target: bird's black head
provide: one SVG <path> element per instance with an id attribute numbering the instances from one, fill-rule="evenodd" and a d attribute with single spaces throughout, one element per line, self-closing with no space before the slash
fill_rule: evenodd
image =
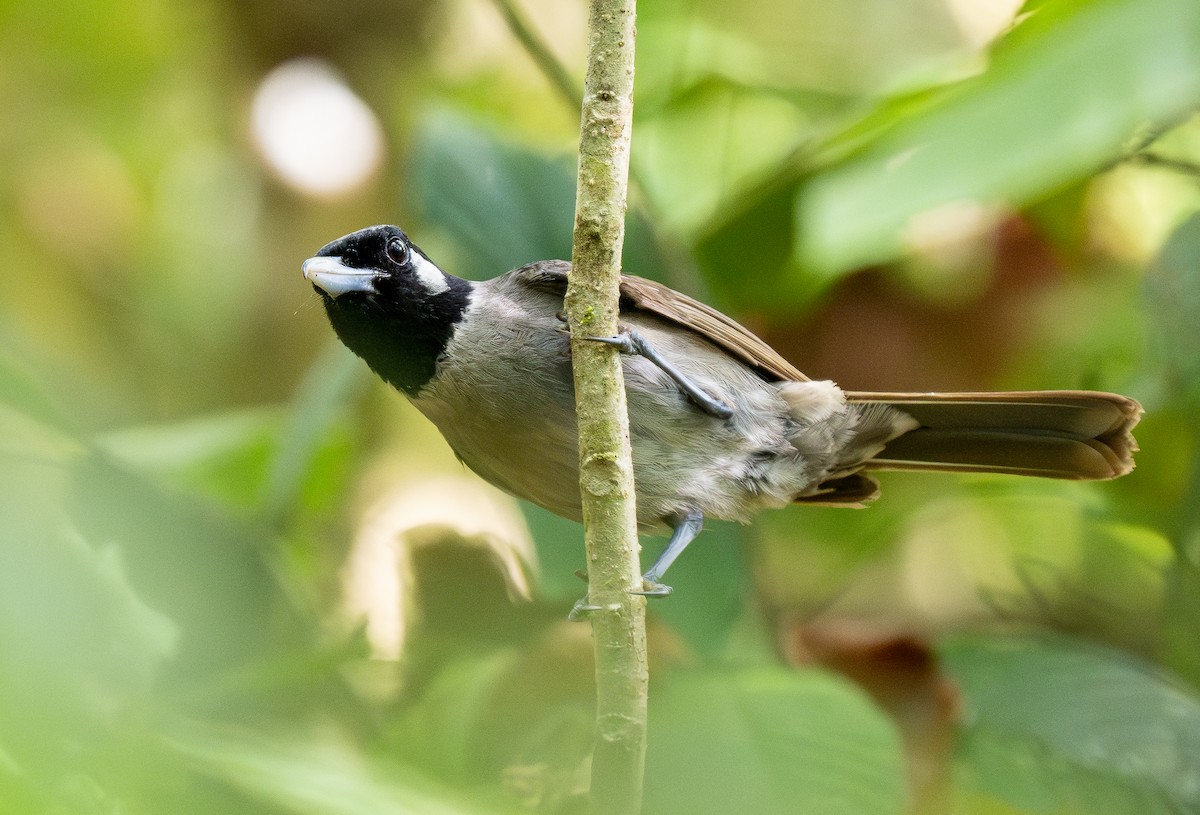
<path id="1" fill-rule="evenodd" d="M 331 323 L 342 342 L 367 362 L 381 377 L 410 395 L 414 395 L 433 377 L 437 357 L 443 353 L 470 300 L 471 283 L 444 273 L 396 226 L 380 225 L 360 230 L 331 242 L 302 264 L 302 272 L 321 296 Z"/>

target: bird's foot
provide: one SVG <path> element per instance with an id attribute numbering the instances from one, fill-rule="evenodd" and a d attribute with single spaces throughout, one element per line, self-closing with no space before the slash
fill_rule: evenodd
<path id="1" fill-rule="evenodd" d="M 653 598 L 665 598 L 673 593 L 672 587 L 643 576 L 641 589 L 630 590 L 630 594 L 634 594 Z"/>
<path id="2" fill-rule="evenodd" d="M 589 595 L 577 600 L 568 615 L 568 621 L 575 622 L 585 621 L 597 613 L 607 611 L 613 611 L 619 609 L 619 604 L 600 605 L 593 602 Z M 643 575 L 641 588 L 631 589 L 627 593 L 653 598 L 661 598 L 669 596 L 673 592 L 673 588 Z M 586 582 L 588 578 L 587 573 L 580 570 L 574 574 Z"/>
<path id="3" fill-rule="evenodd" d="M 633 332 L 623 332 L 613 337 L 591 336 L 582 337 L 584 340 L 612 345 L 622 353 L 628 355 L 643 355 L 644 340 Z"/>
<path id="4" fill-rule="evenodd" d="M 573 622 L 582 622 L 588 620 L 595 614 L 613 608 L 598 605 L 591 602 L 589 597 L 585 596 L 576 602 L 567 616 L 568 621 Z"/>

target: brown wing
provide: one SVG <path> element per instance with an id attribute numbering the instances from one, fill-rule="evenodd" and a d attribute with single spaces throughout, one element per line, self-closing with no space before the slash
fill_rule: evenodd
<path id="1" fill-rule="evenodd" d="M 769 381 L 805 381 L 809 379 L 757 336 L 724 314 L 696 300 L 657 282 L 630 275 L 621 275 L 621 311 L 639 310 L 653 314 L 696 333 L 744 362 Z M 523 284 L 564 296 L 570 264 L 563 261 L 544 261 L 523 267 L 512 272 Z"/>

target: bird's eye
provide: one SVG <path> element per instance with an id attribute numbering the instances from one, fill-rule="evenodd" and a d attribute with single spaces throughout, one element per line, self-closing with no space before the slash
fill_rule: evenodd
<path id="1" fill-rule="evenodd" d="M 389 260 L 398 265 L 404 265 L 409 261 L 410 251 L 406 242 L 397 237 L 393 237 L 387 243 L 385 249 L 386 254 Z"/>

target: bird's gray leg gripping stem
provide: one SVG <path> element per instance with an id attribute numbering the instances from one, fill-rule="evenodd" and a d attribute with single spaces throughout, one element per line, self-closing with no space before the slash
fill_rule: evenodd
<path id="1" fill-rule="evenodd" d="M 642 577 L 643 584 L 641 589 L 631 591 L 631 593 L 651 597 L 667 597 L 674 590 L 669 586 L 659 582 L 666 571 L 703 529 L 703 514 L 698 510 L 691 510 L 671 520 L 672 528 L 672 535 L 666 546 L 650 569 L 645 572 Z M 581 621 L 592 613 L 604 609 L 592 603 L 585 597 L 576 603 L 569 616 L 571 621 Z M 583 572 L 575 573 L 586 582 L 587 574 Z"/>
<path id="2" fill-rule="evenodd" d="M 664 597 L 672 593 L 672 588 L 659 582 L 665 572 L 703 528 L 703 514 L 697 510 L 692 510 L 674 520 L 672 535 L 667 545 L 649 570 L 643 574 L 643 588 L 632 593 L 655 597 Z"/>
<path id="3" fill-rule="evenodd" d="M 664 357 L 640 334 L 632 330 L 623 330 L 617 337 L 602 337 L 592 336 L 583 338 L 592 341 L 601 342 L 616 346 L 622 353 L 632 355 L 641 355 L 662 370 L 686 393 L 690 400 L 706 413 L 718 419 L 728 419 L 733 415 L 734 409 L 723 401 L 715 398 L 706 393 L 687 376 Z"/>

